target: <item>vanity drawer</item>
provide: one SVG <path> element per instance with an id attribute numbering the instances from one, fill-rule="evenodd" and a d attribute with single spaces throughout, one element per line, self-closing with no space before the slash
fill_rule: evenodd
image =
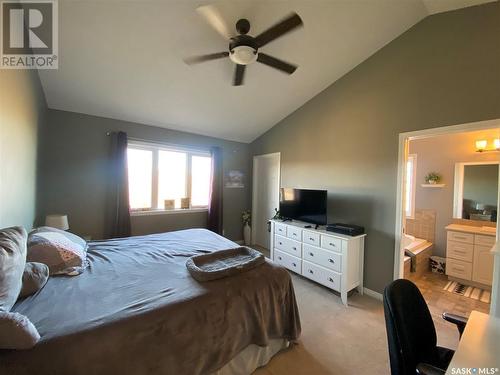
<path id="1" fill-rule="evenodd" d="M 472 263 L 462 261 L 451 258 L 447 258 L 446 269 L 446 274 L 450 276 L 459 278 L 467 280 L 472 280 Z"/>
<path id="2" fill-rule="evenodd" d="M 496 241 L 494 236 L 482 235 L 477 235 L 476 233 L 475 238 L 475 242 L 473 242 L 477 245 L 494 247 L 495 241 Z"/>
<path id="3" fill-rule="evenodd" d="M 302 245 L 301 243 L 288 238 L 277 235 L 275 235 L 275 239 L 274 246 L 279 250 L 286 252 L 299 258 L 301 258 L 302 254 Z"/>
<path id="4" fill-rule="evenodd" d="M 313 264 L 304 260 L 302 266 L 302 275 L 325 286 L 337 291 L 341 291 L 341 275 L 335 272 Z"/>
<path id="5" fill-rule="evenodd" d="M 276 223 L 275 224 L 275 234 L 279 234 L 283 236 L 286 236 L 287 230 L 287 225 Z"/>
<path id="6" fill-rule="evenodd" d="M 474 234 L 470 233 L 458 232 L 452 231 L 448 231 L 447 239 L 452 241 L 461 242 L 472 244 L 474 243 Z"/>
<path id="7" fill-rule="evenodd" d="M 342 241 L 341 239 L 328 236 L 324 235 L 321 235 L 321 247 L 328 250 L 339 252 L 341 252 L 342 246 Z"/>
<path id="8" fill-rule="evenodd" d="M 302 229 L 292 226 L 288 226 L 287 229 L 287 237 L 288 237 L 297 241 L 302 241 Z"/>
<path id="9" fill-rule="evenodd" d="M 319 247 L 320 245 L 320 234 L 318 233 L 313 232 L 304 230 L 303 233 L 303 242 L 309 244 L 314 245 Z"/>
<path id="10" fill-rule="evenodd" d="M 468 262 L 472 262 L 474 250 L 474 245 L 468 243 L 458 242 L 447 240 L 447 257 Z"/>
<path id="11" fill-rule="evenodd" d="M 341 272 L 341 264 L 342 258 L 341 254 L 321 249 L 304 243 L 303 248 L 303 259 L 308 261 L 319 265 L 337 272 Z"/>
<path id="12" fill-rule="evenodd" d="M 292 271 L 300 274 L 302 269 L 301 264 L 302 266 L 302 260 L 291 255 L 282 252 L 277 250 L 275 250 L 274 255 L 274 262 L 279 264 Z"/>

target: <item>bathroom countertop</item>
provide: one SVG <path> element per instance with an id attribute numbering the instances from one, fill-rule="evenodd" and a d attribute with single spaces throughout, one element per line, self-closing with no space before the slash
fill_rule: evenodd
<path id="1" fill-rule="evenodd" d="M 496 234 L 496 228 L 492 227 L 465 225 L 457 224 L 451 224 L 447 226 L 444 229 L 449 230 L 462 232 L 471 233 L 485 235 L 493 236 L 493 238 Z"/>

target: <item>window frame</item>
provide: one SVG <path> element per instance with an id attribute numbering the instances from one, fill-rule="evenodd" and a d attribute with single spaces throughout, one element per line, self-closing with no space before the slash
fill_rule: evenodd
<path id="1" fill-rule="evenodd" d="M 152 173 L 150 205 L 149 207 L 129 209 L 132 216 L 141 216 L 151 214 L 171 213 L 190 212 L 204 212 L 208 210 L 208 204 L 205 206 L 192 206 L 188 209 L 176 208 L 169 210 L 157 207 L 159 192 L 159 151 L 181 152 L 186 154 L 186 178 L 185 185 L 186 197 L 192 198 L 192 157 L 197 156 L 213 158 L 210 151 L 180 146 L 140 141 L 129 140 L 127 148 L 152 151 Z"/>
<path id="2" fill-rule="evenodd" d="M 417 184 L 416 180 L 417 174 L 417 154 L 408 154 L 407 159 L 405 165 L 405 208 L 404 206 L 405 217 L 408 219 L 415 219 L 415 201 Z M 410 185 L 407 180 L 408 176 L 408 163 L 411 159 L 412 167 L 412 177 L 411 184 L 410 201 L 406 203 L 406 195 L 407 197 L 406 190 L 408 185 Z M 409 211 L 406 208 L 407 203 L 409 203 Z"/>

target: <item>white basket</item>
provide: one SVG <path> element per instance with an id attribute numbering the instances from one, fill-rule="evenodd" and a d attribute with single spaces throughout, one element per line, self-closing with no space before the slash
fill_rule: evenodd
<path id="1" fill-rule="evenodd" d="M 441 257 L 437 256 L 431 256 L 429 262 L 430 260 L 430 264 L 432 272 L 436 273 L 445 274 L 446 262 L 446 258 Z"/>

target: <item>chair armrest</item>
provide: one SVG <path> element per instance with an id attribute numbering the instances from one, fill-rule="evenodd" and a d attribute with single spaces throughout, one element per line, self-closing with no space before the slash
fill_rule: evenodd
<path id="1" fill-rule="evenodd" d="M 445 370 L 436 367 L 426 363 L 419 363 L 417 366 L 416 370 L 417 374 L 424 375 L 443 375 L 445 374 Z"/>
<path id="2" fill-rule="evenodd" d="M 442 313 L 442 318 L 447 321 L 456 325 L 459 332 L 460 337 L 461 337 L 463 333 L 468 320 L 468 318 L 459 315 L 453 314 L 446 312 Z"/>

